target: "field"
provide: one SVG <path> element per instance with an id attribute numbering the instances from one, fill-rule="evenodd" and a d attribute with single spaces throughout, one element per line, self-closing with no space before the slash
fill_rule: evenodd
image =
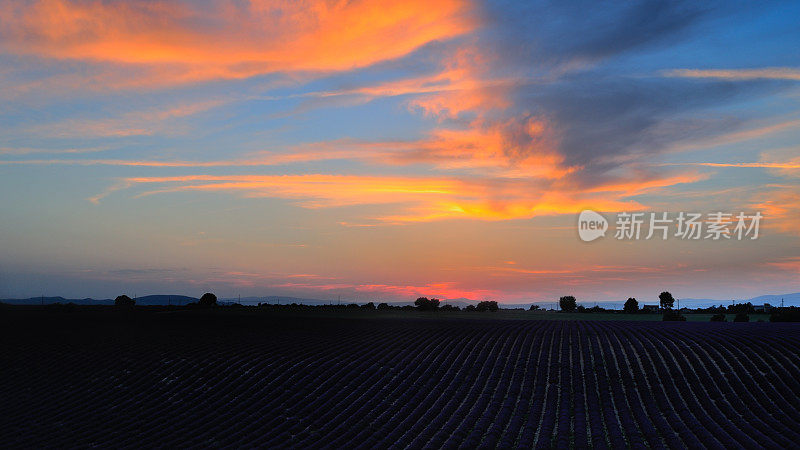
<path id="1" fill-rule="evenodd" d="M 73 447 L 230 446 L 362 448 L 485 447 L 585 448 L 664 447 L 790 448 L 800 441 L 800 325 L 788 323 L 671 323 L 638 321 L 528 320 L 476 313 L 465 320 L 463 315 L 380 314 L 357 311 L 336 313 L 187 311 L 126 313 L 102 309 L 64 313 L 19 309 L 0 311 L 0 432 L 5 447 Z"/>

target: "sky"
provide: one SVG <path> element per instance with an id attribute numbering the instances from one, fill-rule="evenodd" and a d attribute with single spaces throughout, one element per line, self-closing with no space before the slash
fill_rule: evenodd
<path id="1" fill-rule="evenodd" d="M 739 299 L 800 291 L 800 34 L 798 2 L 476 2 L 459 0 L 357 1 L 2 1 L 0 12 L 0 298 L 47 296 L 110 298 L 120 295 L 216 293 L 220 297 L 283 295 L 349 301 L 406 301 L 422 296 L 522 303 L 555 301 L 560 295 L 574 295 L 581 302 L 638 300 L 656 304 L 659 291 L 668 290 L 678 298 Z M 675 236 L 678 224 L 670 224 L 669 239 L 616 239 L 614 233 L 620 212 L 677 216 L 680 212 L 715 213 L 762 215 L 758 237 L 690 240 Z M 609 220 L 609 233 L 588 243 L 578 237 L 578 214 L 588 208 Z"/>

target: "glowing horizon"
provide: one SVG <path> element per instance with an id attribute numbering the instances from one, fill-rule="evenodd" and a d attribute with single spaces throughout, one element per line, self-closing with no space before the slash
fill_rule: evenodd
<path id="1" fill-rule="evenodd" d="M 664 289 L 681 298 L 740 298 L 800 291 L 800 71 L 798 5 L 613 4 L 606 7 L 521 2 L 421 1 L 290 2 L 209 0 L 205 2 L 14 0 L 0 3 L 0 176 L 2 190 L 0 228 L 0 298 L 37 296 L 112 297 L 122 293 L 198 295 L 211 290 L 221 297 L 278 295 L 327 299 L 339 296 L 359 301 L 406 300 L 420 296 L 500 300 L 505 303 L 547 302 L 569 293 L 584 302 L 652 299 Z M 765 216 L 758 241 L 580 241 L 576 229 L 577 214 L 585 208 L 602 212 L 760 212 Z"/>

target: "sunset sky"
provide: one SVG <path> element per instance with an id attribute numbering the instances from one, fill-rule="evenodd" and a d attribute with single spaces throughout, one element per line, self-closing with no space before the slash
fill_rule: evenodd
<path id="1" fill-rule="evenodd" d="M 548 302 L 571 293 L 581 302 L 638 300 L 654 304 L 663 289 L 680 298 L 730 299 L 800 291 L 800 3 L 702 2 L 475 2 L 455 0 L 322 2 L 220 1 L 0 1 L 0 298 L 48 295 L 103 298 L 127 295 L 216 293 L 220 297 L 281 295 L 353 301 L 407 301 L 422 295 L 515 303 Z M 757 240 L 616 240 L 612 233 L 591 243 L 578 239 L 577 214 L 588 208 L 612 218 L 619 212 L 760 212 L 764 217 Z"/>

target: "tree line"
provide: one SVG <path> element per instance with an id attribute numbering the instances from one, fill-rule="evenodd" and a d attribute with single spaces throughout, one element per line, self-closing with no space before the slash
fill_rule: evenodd
<path id="1" fill-rule="evenodd" d="M 361 305 L 354 303 L 342 305 L 322 305 L 316 306 L 293 304 L 284 305 L 258 304 L 259 307 L 343 308 L 348 309 L 377 310 L 457 311 L 494 312 L 500 309 L 497 301 L 481 301 L 474 305 L 468 305 L 462 309 L 457 305 L 443 303 L 438 298 L 418 297 L 412 305 L 395 306 L 384 302 L 377 304 L 370 302 Z M 749 302 L 716 307 L 698 308 L 693 311 L 700 313 L 711 313 L 710 322 L 726 322 L 728 314 L 734 314 L 733 322 L 749 322 L 749 315 L 756 312 L 754 305 Z M 663 321 L 685 321 L 686 317 L 678 311 L 673 309 L 676 301 L 673 295 L 668 291 L 663 291 L 658 296 Z M 589 308 L 577 304 L 577 299 L 571 295 L 559 297 L 559 307 L 562 312 L 569 313 L 583 313 L 617 312 L 596 306 Z M 800 322 L 800 307 L 771 307 L 770 322 Z M 219 306 L 216 295 L 212 293 L 204 293 L 198 301 L 184 305 L 188 308 L 210 308 Z M 636 298 L 630 297 L 624 303 L 623 314 L 638 314 L 644 312 Z M 124 294 L 115 298 L 115 306 L 122 308 L 131 308 L 135 306 L 135 300 Z M 540 310 L 540 305 L 531 305 L 529 311 Z M 234 304 L 230 307 L 242 307 L 242 305 Z"/>

